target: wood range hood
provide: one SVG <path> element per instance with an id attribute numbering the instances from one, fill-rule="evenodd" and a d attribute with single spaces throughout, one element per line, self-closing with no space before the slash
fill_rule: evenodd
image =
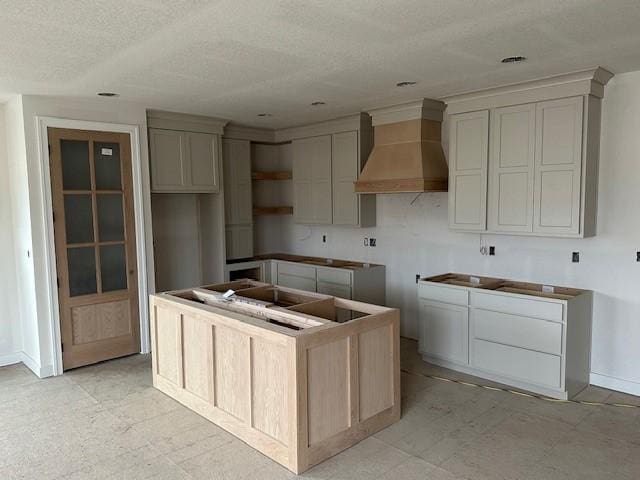
<path id="1" fill-rule="evenodd" d="M 424 99 L 419 101 L 370 111 L 374 128 L 374 146 L 358 179 L 355 183 L 355 192 L 361 194 L 444 192 L 448 191 L 448 169 L 441 143 L 441 124 L 445 105 L 441 102 L 428 99 Z"/>

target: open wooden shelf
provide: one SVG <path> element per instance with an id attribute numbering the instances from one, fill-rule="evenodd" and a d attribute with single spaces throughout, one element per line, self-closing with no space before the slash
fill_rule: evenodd
<path id="1" fill-rule="evenodd" d="M 256 171 L 251 174 L 253 180 L 287 180 L 292 179 L 292 171 Z"/>
<path id="2" fill-rule="evenodd" d="M 270 215 L 289 215 L 293 214 L 293 206 L 261 207 L 253 206 L 253 216 Z"/>

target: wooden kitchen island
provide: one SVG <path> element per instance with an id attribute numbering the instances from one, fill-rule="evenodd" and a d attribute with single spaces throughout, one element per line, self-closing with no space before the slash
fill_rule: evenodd
<path id="1" fill-rule="evenodd" d="M 241 280 L 229 283 L 151 295 L 151 323 L 153 354 L 153 383 L 155 387 L 226 430 L 295 473 L 300 473 L 397 421 L 400 411 L 399 310 L 271 285 L 250 280 Z M 229 289 L 236 293 L 229 300 L 222 297 Z"/>

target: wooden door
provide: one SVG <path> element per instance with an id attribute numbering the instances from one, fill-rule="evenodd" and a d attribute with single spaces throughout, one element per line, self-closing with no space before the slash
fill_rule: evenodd
<path id="1" fill-rule="evenodd" d="M 580 232 L 583 124 L 583 96 L 537 103 L 536 125 L 535 182 L 534 207 L 534 232 L 546 234 L 563 235 L 576 235 Z"/>
<path id="2" fill-rule="evenodd" d="M 359 215 L 359 195 L 355 193 L 354 183 L 358 178 L 360 171 L 358 130 L 334 134 L 332 138 L 332 157 L 333 199 L 333 224 L 340 225 L 358 226 L 360 222 Z"/>
<path id="3" fill-rule="evenodd" d="M 533 200 L 536 104 L 526 104 L 517 106 L 498 108 L 491 111 L 492 126 L 489 168 L 490 173 L 488 218 L 489 230 L 493 232 L 533 232 Z"/>
<path id="4" fill-rule="evenodd" d="M 449 228 L 473 231 L 486 231 L 487 170 L 488 159 L 489 115 L 487 110 L 475 112 L 453 115 L 451 117 L 449 153 Z"/>
<path id="5" fill-rule="evenodd" d="M 130 139 L 127 134 L 60 129 L 49 128 L 52 192 L 59 301 L 64 370 L 139 352 L 140 348 L 136 253 Z"/>

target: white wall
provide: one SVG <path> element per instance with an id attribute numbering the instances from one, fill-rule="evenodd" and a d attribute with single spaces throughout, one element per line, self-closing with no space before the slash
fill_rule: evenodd
<path id="1" fill-rule="evenodd" d="M 13 222 L 11 210 L 12 206 L 11 198 L 7 142 L 5 112 L 5 105 L 0 104 L 0 366 L 15 363 L 21 360 L 22 342 L 22 336 L 17 297 L 17 284 L 16 261 L 13 237 Z"/>
<path id="2" fill-rule="evenodd" d="M 640 263 L 635 262 L 636 250 L 640 250 L 640 215 L 637 210 L 640 199 L 640 71 L 616 76 L 606 88 L 603 109 L 599 194 L 598 236 L 587 239 L 560 239 L 454 233 L 447 229 L 447 193 L 424 193 L 412 204 L 415 194 L 378 195 L 377 227 L 370 229 L 295 226 L 290 219 L 280 219 L 279 251 L 382 263 L 387 266 L 387 303 L 402 310 L 402 335 L 416 338 L 417 316 L 415 274 L 428 275 L 450 272 L 464 272 L 589 289 L 595 291 L 592 357 L 592 382 L 606 386 L 640 394 Z M 480 239 L 496 247 L 496 257 L 481 256 L 479 252 Z M 377 248 L 363 247 L 364 236 L 377 238 Z M 572 251 L 579 251 L 581 260 L 578 264 L 571 263 Z M 328 234 L 328 244 L 321 243 L 322 233 Z M 256 236 L 269 233 L 261 229 Z M 275 243 L 273 237 L 265 243 Z"/>
<path id="3" fill-rule="evenodd" d="M 52 374 L 55 353 L 51 347 L 52 330 L 49 307 L 48 270 L 45 254 L 47 241 L 45 234 L 44 193 L 41 178 L 41 160 L 39 156 L 37 116 L 43 116 L 100 122 L 135 125 L 139 127 L 142 168 L 143 190 L 148 272 L 147 279 L 150 290 L 154 290 L 151 222 L 146 124 L 146 111 L 144 107 L 124 102 L 118 99 L 77 99 L 65 97 L 23 96 L 11 106 L 13 114 L 7 126 L 23 133 L 22 152 L 18 134 L 14 135 L 16 152 L 12 188 L 16 256 L 24 263 L 18 262 L 18 276 L 23 276 L 19 288 L 21 295 L 21 319 L 23 327 L 24 350 L 34 361 L 27 365 L 43 377 Z"/>

